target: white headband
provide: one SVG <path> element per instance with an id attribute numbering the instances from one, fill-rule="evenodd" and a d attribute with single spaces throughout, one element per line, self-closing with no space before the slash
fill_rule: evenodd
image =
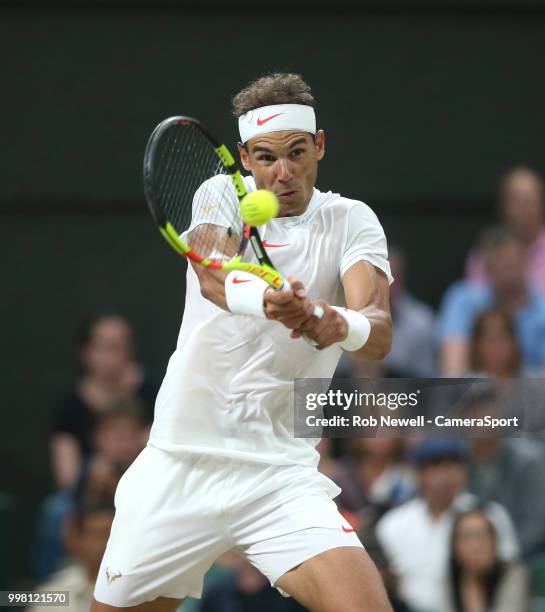
<path id="1" fill-rule="evenodd" d="M 296 104 L 281 104 L 266 106 L 252 110 L 239 117 L 239 129 L 241 142 L 245 143 L 255 136 L 266 133 L 289 130 L 305 131 L 314 134 L 316 133 L 316 122 L 314 110 L 311 106 Z"/>

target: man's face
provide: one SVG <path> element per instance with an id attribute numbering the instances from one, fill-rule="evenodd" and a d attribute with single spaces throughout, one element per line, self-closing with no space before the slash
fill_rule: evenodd
<path id="1" fill-rule="evenodd" d="M 96 428 L 94 436 L 94 443 L 95 449 L 100 456 L 111 462 L 125 466 L 130 465 L 145 445 L 145 429 L 139 422 L 137 418 L 129 415 L 118 415 L 115 417 L 111 417 L 105 422 L 101 424 Z"/>
<path id="2" fill-rule="evenodd" d="M 517 243 L 513 241 L 497 247 L 491 248 L 485 254 L 485 267 L 492 285 L 497 292 L 503 295 L 518 291 L 525 285 L 526 279 L 526 263 L 525 254 L 521 246 Z"/>
<path id="3" fill-rule="evenodd" d="M 243 167 L 254 176 L 257 188 L 270 190 L 278 197 L 280 209 L 278 217 L 297 216 L 305 211 L 312 195 L 317 176 L 318 161 L 324 157 L 324 132 L 320 129 L 314 138 L 308 132 L 294 131 L 284 131 L 268 133 L 254 137 L 248 142 L 246 147 L 239 145 L 239 150 Z"/>
<path id="4" fill-rule="evenodd" d="M 450 506 L 458 494 L 463 490 L 466 480 L 466 468 L 464 464 L 456 459 L 445 458 L 431 463 L 420 468 L 418 472 L 420 488 L 423 496 L 430 504 L 446 508 Z"/>
<path id="5" fill-rule="evenodd" d="M 543 222 L 543 196 L 541 186 L 536 177 L 529 173 L 521 171 L 513 176 L 509 182 L 505 185 L 501 203 L 501 212 L 506 223 L 510 225 L 520 238 L 524 240 L 531 240 L 535 234 L 540 229 Z"/>
<path id="6" fill-rule="evenodd" d="M 124 370 L 127 364 L 132 358 L 132 332 L 128 325 L 123 319 L 113 316 L 102 319 L 94 326 L 89 343 L 82 351 L 82 359 L 85 369 L 102 376 L 114 377 Z"/>
<path id="7" fill-rule="evenodd" d="M 482 574 L 488 571 L 493 567 L 497 557 L 497 553 L 496 538 L 489 522 L 485 515 L 480 512 L 475 512 L 462 518 L 456 529 L 454 537 L 454 554 L 457 561 L 463 568 L 477 574 Z"/>

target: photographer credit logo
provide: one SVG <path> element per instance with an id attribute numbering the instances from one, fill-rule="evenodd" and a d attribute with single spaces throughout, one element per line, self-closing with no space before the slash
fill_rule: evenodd
<path id="1" fill-rule="evenodd" d="M 307 410 L 315 410 L 319 407 L 336 407 L 341 408 L 346 411 L 352 407 L 383 408 L 394 411 L 401 407 L 417 407 L 420 391 L 418 388 L 415 392 L 407 393 L 384 393 L 362 392 L 352 392 L 348 393 L 337 390 L 330 390 L 324 393 L 308 393 L 306 396 L 306 406 Z"/>
<path id="2" fill-rule="evenodd" d="M 294 401 L 296 437 L 353 437 L 443 435 L 453 435 L 465 437 L 494 437 L 518 435 L 522 431 L 545 431 L 545 412 L 537 407 L 545 405 L 545 384 L 541 381 L 514 381 L 509 385 L 498 386 L 494 381 L 478 379 L 304 379 L 296 380 Z"/>

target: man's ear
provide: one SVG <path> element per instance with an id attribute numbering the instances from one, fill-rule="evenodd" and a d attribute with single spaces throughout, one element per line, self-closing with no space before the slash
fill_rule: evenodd
<path id="1" fill-rule="evenodd" d="M 315 143 L 318 162 L 324 157 L 325 153 L 325 131 L 321 129 L 317 131 L 315 138 Z"/>
<path id="2" fill-rule="evenodd" d="M 248 150 L 244 147 L 242 143 L 237 143 L 237 147 L 239 152 L 240 157 L 243 168 L 247 171 L 251 170 Z"/>

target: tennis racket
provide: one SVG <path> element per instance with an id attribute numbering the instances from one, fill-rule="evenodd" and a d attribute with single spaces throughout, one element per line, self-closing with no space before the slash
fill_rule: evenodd
<path id="1" fill-rule="evenodd" d="M 290 288 L 289 283 L 273 265 L 264 248 L 257 228 L 243 223 L 239 204 L 247 192 L 238 164 L 228 148 L 213 136 L 211 132 L 198 120 L 185 116 L 176 116 L 164 120 L 153 131 L 147 143 L 144 158 L 144 189 L 151 214 L 164 238 L 177 253 L 206 268 L 218 270 L 239 270 L 251 273 L 263 279 L 274 289 Z M 250 242 L 258 263 L 246 262 L 242 260 L 247 248 Z M 322 319 L 323 309 L 316 305 L 314 315 Z M 303 335 L 304 340 L 315 347 L 315 342 Z"/>
<path id="2" fill-rule="evenodd" d="M 170 246 L 179 254 L 204 267 L 217 270 L 243 270 L 264 279 L 272 288 L 279 289 L 289 284 L 271 262 L 263 246 L 257 229 L 244 224 L 240 215 L 239 201 L 248 193 L 238 164 L 228 148 L 223 144 L 198 120 L 184 116 L 175 116 L 162 121 L 154 130 L 147 143 L 144 158 L 144 189 L 151 213 L 161 233 Z M 249 241 L 259 263 L 246 262 L 242 260 Z"/>

